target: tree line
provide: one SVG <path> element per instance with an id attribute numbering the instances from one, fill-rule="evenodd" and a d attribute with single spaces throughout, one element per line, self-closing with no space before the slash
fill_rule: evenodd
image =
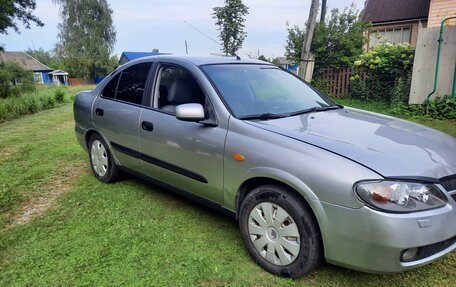
<path id="1" fill-rule="evenodd" d="M 26 52 L 51 68 L 66 70 L 72 77 L 91 78 L 105 75 L 114 69 L 118 63 L 117 57 L 111 55 L 116 41 L 116 32 L 112 19 L 112 10 L 107 0 L 53 0 L 55 4 L 59 6 L 60 19 L 58 41 L 53 50 L 47 52 L 41 48 L 37 50 L 30 49 Z M 344 67 L 352 65 L 353 61 L 362 53 L 362 49 L 365 39 L 362 32 L 369 26 L 360 21 L 360 13 L 353 4 L 341 11 L 333 9 L 327 18 L 326 13 L 326 1 L 322 1 L 320 20 L 316 25 L 312 35 L 310 51 L 315 55 L 315 72 L 318 73 L 328 67 Z M 234 55 L 240 50 L 247 35 L 245 28 L 246 17 L 249 13 L 249 8 L 240 0 L 225 0 L 223 6 L 213 8 L 212 16 L 219 31 L 221 50 L 224 54 Z M 6 34 L 8 27 L 19 33 L 17 22 L 22 22 L 26 28 L 30 28 L 32 24 L 39 26 L 45 25 L 32 13 L 36 6 L 35 0 L 0 0 L 4 9 L 0 11 L 0 34 Z M 286 51 L 285 56 L 292 62 L 297 63 L 301 62 L 306 30 L 297 25 L 287 23 L 286 28 L 288 33 L 285 47 Z M 260 59 L 278 63 L 277 60 L 266 59 L 262 54 Z"/>
<path id="2" fill-rule="evenodd" d="M 67 71 L 72 77 L 87 78 L 92 78 L 105 75 L 117 67 L 118 61 L 112 54 L 116 38 L 116 33 L 112 18 L 112 10 L 107 0 L 52 0 L 58 6 L 61 22 L 58 27 L 59 31 L 57 43 L 52 51 L 46 51 L 41 48 L 37 50 L 27 49 L 27 53 L 44 64 L 54 69 L 61 69 Z M 15 32 L 20 33 L 18 22 L 29 28 L 34 24 L 41 27 L 45 24 L 32 13 L 36 6 L 36 0 L 0 0 L 0 34 L 8 34 L 7 28 L 12 28 Z"/>

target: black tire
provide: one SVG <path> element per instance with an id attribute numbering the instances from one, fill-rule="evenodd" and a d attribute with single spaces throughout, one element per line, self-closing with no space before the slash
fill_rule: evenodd
<path id="1" fill-rule="evenodd" d="M 241 207 L 239 217 L 239 225 L 242 237 L 247 248 L 254 261 L 269 272 L 279 276 L 295 278 L 299 277 L 309 272 L 315 268 L 321 263 L 323 256 L 323 252 L 321 236 L 319 228 L 315 218 L 309 207 L 297 194 L 279 186 L 273 185 L 265 185 L 256 188 L 249 193 L 243 201 Z M 249 218 L 252 211 L 259 203 L 272 203 L 273 206 L 283 208 L 293 220 L 299 232 L 300 247 L 293 261 L 287 265 L 274 264 L 261 255 L 254 245 L 249 232 Z M 274 231 L 272 231 L 275 240 L 279 241 L 280 235 Z M 291 224 L 286 221 L 282 221 L 285 223 Z M 278 257 L 278 252 L 274 254 Z M 275 209 L 276 215 L 278 209 Z M 288 239 L 289 237 L 281 237 Z"/>
<path id="2" fill-rule="evenodd" d="M 111 183 L 117 181 L 120 177 L 120 172 L 118 168 L 106 143 L 103 139 L 99 134 L 93 134 L 90 138 L 88 143 L 89 157 L 90 165 L 94 175 L 97 179 L 105 183 Z M 103 174 L 99 174 L 94 166 L 94 163 L 92 155 L 93 149 L 92 151 L 92 146 L 96 140 L 104 147 L 106 152 L 104 153 L 107 159 L 106 172 Z"/>

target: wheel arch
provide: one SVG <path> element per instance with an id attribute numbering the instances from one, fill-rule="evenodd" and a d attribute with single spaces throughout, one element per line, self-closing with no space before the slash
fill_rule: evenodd
<path id="1" fill-rule="evenodd" d="M 97 134 L 104 138 L 103 135 L 94 129 L 90 129 L 88 130 L 87 130 L 84 136 L 84 139 L 86 147 L 89 148 L 89 141 L 92 136 L 92 135 Z"/>
<path id="2" fill-rule="evenodd" d="M 316 218 L 315 212 L 312 206 L 309 202 L 309 198 L 307 198 L 293 186 L 280 180 L 271 177 L 263 176 L 256 176 L 246 180 L 240 185 L 236 194 L 236 218 L 238 215 L 243 201 L 250 192 L 256 188 L 263 185 L 274 185 L 285 189 L 297 195 L 302 201 L 305 205 L 312 213 Z"/>

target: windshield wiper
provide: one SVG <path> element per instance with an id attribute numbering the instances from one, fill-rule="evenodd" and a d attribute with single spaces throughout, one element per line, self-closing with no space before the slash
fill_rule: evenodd
<path id="1" fill-rule="evenodd" d="M 246 120 L 250 120 L 254 119 L 265 120 L 283 118 L 289 116 L 289 114 L 280 114 L 268 113 L 264 113 L 262 114 L 252 115 L 248 115 L 240 117 L 239 118 L 239 119 Z"/>
<path id="2" fill-rule="evenodd" d="M 313 112 L 317 112 L 331 110 L 344 108 L 342 107 L 344 106 L 336 104 L 334 105 L 325 106 L 319 107 L 313 107 L 308 109 L 300 110 L 289 114 L 292 116 L 309 113 Z"/>

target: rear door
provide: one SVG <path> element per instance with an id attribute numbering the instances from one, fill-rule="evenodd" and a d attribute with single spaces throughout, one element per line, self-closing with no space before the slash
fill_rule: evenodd
<path id="1" fill-rule="evenodd" d="M 144 96 L 148 77 L 152 64 L 151 62 L 146 62 L 131 66 L 118 73 L 111 80 L 104 88 L 101 94 L 95 101 L 93 108 L 93 117 L 95 126 L 107 142 L 115 156 L 121 165 L 140 172 L 142 169 L 141 161 L 137 158 L 140 152 L 139 133 L 139 123 L 140 115 L 143 109 Z"/>

